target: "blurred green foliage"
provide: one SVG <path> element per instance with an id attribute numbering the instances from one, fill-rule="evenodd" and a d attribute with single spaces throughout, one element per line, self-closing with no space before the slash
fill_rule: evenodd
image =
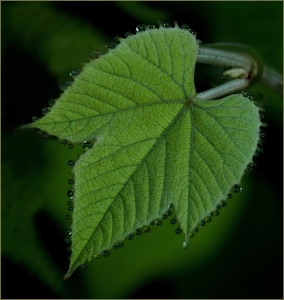
<path id="1" fill-rule="evenodd" d="M 183 237 L 174 235 L 174 227 L 166 220 L 160 228 L 152 228 L 151 233 L 136 237 L 134 241 L 126 241 L 123 249 L 111 251 L 110 257 L 92 261 L 87 268 L 77 270 L 67 282 L 61 281 L 68 265 L 68 253 L 64 243 L 65 229 L 70 223 L 63 217 L 68 214 L 67 205 L 68 179 L 72 177 L 67 165 L 68 159 L 74 159 L 82 152 L 79 146 L 72 150 L 53 141 L 38 139 L 35 131 L 23 131 L 15 130 L 18 126 L 30 122 L 33 115 L 40 115 L 48 100 L 59 97 L 59 85 L 68 79 L 68 73 L 79 66 L 97 49 L 107 52 L 103 46 L 117 34 L 123 36 L 126 31 L 134 31 L 138 23 L 156 23 L 158 19 L 188 23 L 204 43 L 227 42 L 241 43 L 254 47 L 260 54 L 265 62 L 283 73 L 283 2 L 83 2 L 75 2 L 1 2 L 2 24 L 2 212 L 2 298 L 282 298 L 282 137 L 283 107 L 282 96 L 258 84 L 249 90 L 266 110 L 265 120 L 268 124 L 263 153 L 256 160 L 258 167 L 243 180 L 243 192 L 232 199 L 226 209 L 193 238 L 188 250 L 184 251 L 181 245 Z M 11 288 L 17 277 L 17 288 Z"/>

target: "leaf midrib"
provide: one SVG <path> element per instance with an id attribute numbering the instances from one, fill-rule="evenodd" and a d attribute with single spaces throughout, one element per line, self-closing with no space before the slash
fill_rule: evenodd
<path id="1" fill-rule="evenodd" d="M 144 107 L 147 107 L 156 105 L 161 104 L 161 105 L 174 103 L 179 104 L 185 103 L 186 99 L 181 99 L 179 100 L 161 100 L 137 105 L 122 109 L 118 109 L 114 111 L 108 112 L 103 114 L 86 117 L 82 116 L 82 118 L 74 119 L 66 121 L 56 121 L 57 124 L 62 124 L 71 122 L 75 122 L 88 119 L 91 119 L 103 117 L 110 115 L 117 114 L 127 111 Z M 71 110 L 64 108 L 57 107 L 55 108 L 64 111 L 68 111 L 72 113 L 75 113 Z M 50 124 L 54 124 L 54 120 L 49 122 L 48 122 L 43 123 L 47 125 Z M 54 113 L 52 113 L 56 116 L 58 115 Z M 61 117 L 63 116 L 59 114 L 58 114 Z M 72 102 L 76 104 L 78 103 Z M 68 101 L 71 102 L 73 101 Z M 33 124 L 32 122 L 31 125 Z M 82 141 L 84 140 L 83 138 Z"/>
<path id="2" fill-rule="evenodd" d="M 163 132 L 156 141 L 151 148 L 140 162 L 124 184 L 109 206 L 104 215 L 93 232 L 91 236 L 88 240 L 83 249 L 81 249 L 81 253 L 80 254 L 74 263 L 74 265 L 76 265 L 76 261 L 80 261 L 81 256 L 83 256 L 84 251 L 88 245 L 92 240 L 95 233 L 100 227 L 100 225 L 103 221 L 105 216 L 109 210 L 110 210 L 112 205 L 116 200 L 120 193 L 133 177 L 135 174 L 139 169 L 142 164 L 158 145 L 159 143 L 164 137 L 167 133 L 172 127 L 178 119 L 184 112 L 184 111 L 188 109 L 188 105 L 184 105 L 176 115 L 173 119 L 171 123 L 167 126 Z M 162 185 L 165 187 L 165 184 Z M 164 194 L 164 190 L 163 193 L 161 194 Z"/>

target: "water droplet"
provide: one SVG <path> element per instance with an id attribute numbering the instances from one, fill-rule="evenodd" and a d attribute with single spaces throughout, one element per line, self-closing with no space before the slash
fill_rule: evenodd
<path id="1" fill-rule="evenodd" d="M 243 190 L 242 189 L 239 185 L 235 185 L 233 191 L 234 189 L 234 193 L 239 193 Z"/>
<path id="2" fill-rule="evenodd" d="M 189 235 L 189 238 L 193 238 L 195 235 L 192 231 Z"/>
<path id="3" fill-rule="evenodd" d="M 268 127 L 268 124 L 266 123 L 261 123 L 261 125 L 259 126 L 264 127 Z"/>
<path id="4" fill-rule="evenodd" d="M 147 28 L 147 26 L 143 24 L 141 24 L 136 27 L 136 32 L 142 32 L 146 30 Z"/>
<path id="5" fill-rule="evenodd" d="M 216 210 L 221 210 L 221 206 L 219 205 L 217 205 L 216 208 Z"/>
<path id="6" fill-rule="evenodd" d="M 133 35 L 132 32 L 128 31 L 125 33 L 126 38 L 127 37 L 131 37 Z"/>
<path id="7" fill-rule="evenodd" d="M 105 44 L 105 47 L 108 49 L 114 49 L 115 48 L 117 44 L 113 42 Z"/>
<path id="8" fill-rule="evenodd" d="M 227 197 L 227 199 L 230 199 L 234 196 L 232 194 L 228 194 Z"/>
<path id="9" fill-rule="evenodd" d="M 71 206 L 69 206 L 68 209 L 69 211 L 73 211 L 73 207 Z"/>
<path id="10" fill-rule="evenodd" d="M 168 216 L 171 216 L 172 215 L 172 211 L 171 210 L 167 210 L 165 214 Z"/>
<path id="11" fill-rule="evenodd" d="M 111 253 L 107 250 L 105 250 L 101 252 L 101 255 L 105 257 L 108 257 L 110 254 Z"/>
<path id="12" fill-rule="evenodd" d="M 33 116 L 32 118 L 32 122 L 34 122 L 38 120 L 39 118 L 37 116 Z"/>
<path id="13" fill-rule="evenodd" d="M 148 24 L 147 27 L 149 29 L 155 29 L 156 28 L 154 24 Z"/>
<path id="14" fill-rule="evenodd" d="M 252 95 L 248 95 L 247 97 L 252 103 L 256 105 L 257 103 L 257 102 Z"/>
<path id="15" fill-rule="evenodd" d="M 117 35 L 113 37 L 114 42 L 118 45 L 119 44 L 121 39 L 120 36 Z"/>
<path id="16" fill-rule="evenodd" d="M 69 142 L 65 139 L 63 139 L 62 142 L 63 145 L 65 145 Z"/>
<path id="17" fill-rule="evenodd" d="M 246 171 L 251 172 L 253 169 L 254 165 L 251 163 L 249 163 L 246 168 Z"/>
<path id="18" fill-rule="evenodd" d="M 248 95 L 247 98 L 252 101 L 253 99 L 254 101 L 254 97 L 252 95 Z"/>
<path id="19" fill-rule="evenodd" d="M 206 223 L 203 219 L 203 221 L 201 221 L 199 226 L 202 228 L 203 227 L 207 224 Z"/>
<path id="20" fill-rule="evenodd" d="M 171 24 L 168 22 L 164 22 L 163 27 L 167 28 L 171 28 Z"/>
<path id="21" fill-rule="evenodd" d="M 42 135 L 41 135 L 43 139 L 46 139 L 50 136 L 46 133 L 48 132 L 42 132 Z"/>
<path id="22" fill-rule="evenodd" d="M 175 231 L 176 234 L 178 235 L 182 233 L 182 229 L 181 228 L 177 228 Z"/>
<path id="23" fill-rule="evenodd" d="M 158 219 L 154 221 L 154 224 L 157 226 L 161 226 L 162 224 L 162 220 L 160 219 Z"/>
<path id="24" fill-rule="evenodd" d="M 87 265 L 86 264 L 82 264 L 81 263 L 80 268 L 87 268 Z"/>
<path id="25" fill-rule="evenodd" d="M 263 153 L 263 148 L 259 146 L 258 146 L 255 152 L 254 156 L 258 156 L 259 154 Z"/>
<path id="26" fill-rule="evenodd" d="M 201 50 L 198 50 L 198 54 L 201 54 Z"/>
<path id="27" fill-rule="evenodd" d="M 71 149 L 73 148 L 73 144 L 68 144 L 68 148 Z"/>
<path id="28" fill-rule="evenodd" d="M 65 214 L 65 219 L 68 220 L 72 219 L 71 218 L 71 216 L 67 214 L 66 216 Z"/>
<path id="29" fill-rule="evenodd" d="M 212 218 L 213 216 L 214 218 L 214 212 L 212 212 L 208 214 L 208 217 Z"/>
<path id="30" fill-rule="evenodd" d="M 141 231 L 143 230 L 137 229 L 135 233 L 137 234 L 135 235 L 139 235 L 137 236 L 142 235 L 143 232 Z"/>
<path id="31" fill-rule="evenodd" d="M 161 20 L 160 20 L 156 23 L 158 23 L 159 27 L 163 27 L 164 22 Z"/>
<path id="32" fill-rule="evenodd" d="M 220 203 L 221 208 L 222 207 L 226 207 L 227 205 L 227 201 L 226 200 L 222 200 Z"/>
<path id="33" fill-rule="evenodd" d="M 200 232 L 198 231 L 200 230 L 196 227 L 194 231 L 196 233 Z"/>
<path id="34" fill-rule="evenodd" d="M 172 225 L 176 224 L 177 221 L 175 219 L 171 219 L 170 222 Z"/>
<path id="35" fill-rule="evenodd" d="M 40 136 L 42 136 L 43 132 L 44 131 L 38 130 L 35 132 Z"/>
<path id="36" fill-rule="evenodd" d="M 49 139 L 54 140 L 56 141 L 57 139 L 57 137 L 53 135 L 51 135 L 50 134 Z"/>
<path id="37" fill-rule="evenodd" d="M 128 240 L 132 240 L 136 237 L 132 234 L 130 234 L 127 236 Z"/>
<path id="38" fill-rule="evenodd" d="M 181 28 L 184 29 L 189 30 L 189 25 L 185 23 L 183 24 L 182 24 Z"/>
<path id="39" fill-rule="evenodd" d="M 122 241 L 118 241 L 115 245 L 118 247 L 116 248 L 120 248 L 124 247 L 124 242 Z"/>
<path id="40" fill-rule="evenodd" d="M 69 227 L 66 228 L 66 233 L 69 235 L 73 234 L 72 233 L 72 229 Z"/>
<path id="41" fill-rule="evenodd" d="M 74 167 L 75 162 L 71 160 L 70 160 L 67 162 L 68 166 L 72 167 L 73 165 Z"/>
<path id="42" fill-rule="evenodd" d="M 243 97 L 247 97 L 248 96 L 248 92 L 245 90 L 244 89 L 241 93 Z"/>
<path id="43" fill-rule="evenodd" d="M 42 110 L 42 115 L 46 115 L 50 110 L 50 108 L 48 107 L 44 107 Z"/>
<path id="44" fill-rule="evenodd" d="M 71 69 L 70 76 L 72 76 L 73 77 L 79 75 L 80 74 L 80 70 L 78 69 L 73 69 L 72 71 Z"/>
<path id="45" fill-rule="evenodd" d="M 69 86 L 70 85 L 62 84 L 64 85 L 60 85 L 60 87 L 59 87 L 61 91 L 65 91 Z"/>
<path id="46" fill-rule="evenodd" d="M 69 179 L 68 182 L 68 184 L 72 185 L 73 183 L 74 185 L 74 180 L 73 179 Z"/>
<path id="47" fill-rule="evenodd" d="M 70 243 L 70 241 L 71 241 L 69 236 L 68 236 L 64 238 L 64 242 L 66 243 Z"/>
<path id="48" fill-rule="evenodd" d="M 202 41 L 199 39 L 196 40 L 197 44 L 202 44 Z"/>
<path id="49" fill-rule="evenodd" d="M 212 221 L 212 218 L 209 216 L 208 216 L 203 220 L 208 223 Z"/>
<path id="50" fill-rule="evenodd" d="M 259 136 L 260 138 L 264 138 L 266 136 L 266 132 L 265 132 L 261 130 L 259 132 Z"/>
<path id="51" fill-rule="evenodd" d="M 149 233 L 151 230 L 151 228 L 149 227 L 145 227 L 144 230 L 145 233 Z"/>
<path id="52" fill-rule="evenodd" d="M 170 204 L 168 207 L 168 209 L 172 209 L 173 208 L 173 204 Z"/>
<path id="53" fill-rule="evenodd" d="M 85 141 L 82 143 L 82 148 L 85 149 L 89 149 L 93 147 L 91 146 L 93 146 L 91 142 Z"/>
<path id="54" fill-rule="evenodd" d="M 68 201 L 67 204 L 68 206 L 72 206 L 73 204 L 73 202 L 72 201 Z"/>
<path id="55" fill-rule="evenodd" d="M 220 214 L 220 212 L 219 211 L 215 211 L 215 216 L 219 216 Z"/>
<path id="56" fill-rule="evenodd" d="M 52 107 L 55 103 L 55 101 L 53 100 L 49 100 L 48 103 L 48 107 Z"/>
<path id="57" fill-rule="evenodd" d="M 69 189 L 71 190 L 68 190 L 67 194 L 69 198 L 73 199 L 74 197 L 74 189 Z"/>
<path id="58" fill-rule="evenodd" d="M 188 242 L 183 242 L 183 248 L 186 249 L 187 249 L 188 245 Z"/>

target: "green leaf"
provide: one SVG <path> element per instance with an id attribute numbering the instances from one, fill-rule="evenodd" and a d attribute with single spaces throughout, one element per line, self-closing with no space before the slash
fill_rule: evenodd
<path id="1" fill-rule="evenodd" d="M 1 225 L 3 232 L 1 237 L 2 243 L 1 252 L 2 258 L 9 259 L 14 265 L 20 265 L 26 269 L 28 273 L 34 276 L 61 297 L 63 297 L 69 294 L 68 285 L 61 285 L 62 270 L 47 246 L 42 242 L 48 238 L 42 234 L 35 221 L 41 214 L 48 215 L 47 203 L 55 209 L 49 213 L 52 217 L 56 217 L 58 209 L 60 218 L 65 211 L 66 206 L 56 199 L 57 189 L 49 191 L 50 183 L 49 168 L 52 164 L 52 173 L 57 182 L 61 181 L 63 173 L 57 160 L 53 163 L 54 155 L 49 162 L 50 166 L 46 166 L 44 153 L 39 154 L 42 146 L 35 141 L 33 134 L 22 134 L 25 132 L 17 131 L 12 135 L 2 134 L 2 140 L 3 144 L 11 146 L 2 149 L 2 171 L 5 175 L 2 180 L 1 199 L 1 208 L 6 212 L 2 214 Z M 52 235 L 52 239 L 56 241 L 56 235 L 53 231 L 57 224 L 46 224 L 49 231 Z M 19 155 L 18 148 L 19 145 L 26 145 L 21 150 L 21 155 Z M 18 269 L 12 269 L 15 276 L 19 276 Z M 54 143 L 50 143 L 52 148 L 59 146 Z M 44 150 L 51 149 L 45 144 Z M 58 161 L 62 161 L 63 154 Z M 62 227 L 66 222 L 62 222 Z"/>
<path id="2" fill-rule="evenodd" d="M 257 146 L 260 123 L 258 108 L 246 98 L 241 95 L 232 95 L 219 100 L 207 101 L 196 98 L 196 93 L 193 79 L 198 47 L 194 34 L 177 26 L 173 28 L 148 29 L 125 39 L 121 39 L 119 44 L 107 54 L 85 66 L 81 74 L 76 77 L 72 86 L 66 89 L 49 113 L 41 119 L 24 127 L 37 127 L 51 134 L 76 143 L 87 141 L 93 143 L 92 147 L 80 156 L 73 169 L 75 181 L 74 188 L 75 192 L 72 231 L 72 252 L 70 266 L 65 278 L 69 277 L 75 269 L 86 261 L 101 254 L 108 255 L 108 250 L 138 229 L 144 230 L 152 221 L 158 220 L 171 209 L 169 205 L 173 204 L 177 221 L 185 236 L 184 247 L 188 244 L 190 237 L 201 222 L 208 220 L 208 214 L 214 211 L 221 201 L 225 199 L 233 185 L 239 183 L 246 167 L 251 161 Z"/>

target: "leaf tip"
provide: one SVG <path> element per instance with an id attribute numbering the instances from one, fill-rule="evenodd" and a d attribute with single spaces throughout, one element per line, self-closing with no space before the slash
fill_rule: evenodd
<path id="1" fill-rule="evenodd" d="M 63 276 L 63 280 L 66 281 L 68 278 L 69 280 L 70 275 L 68 275 L 68 272 L 67 274 Z"/>
<path id="2" fill-rule="evenodd" d="M 189 242 L 188 241 L 184 241 L 183 243 L 183 247 L 186 251 L 187 250 Z"/>
<path id="3" fill-rule="evenodd" d="M 28 129 L 34 128 L 35 127 L 33 123 L 28 123 L 30 124 L 25 124 L 18 127 L 17 130 Z"/>

